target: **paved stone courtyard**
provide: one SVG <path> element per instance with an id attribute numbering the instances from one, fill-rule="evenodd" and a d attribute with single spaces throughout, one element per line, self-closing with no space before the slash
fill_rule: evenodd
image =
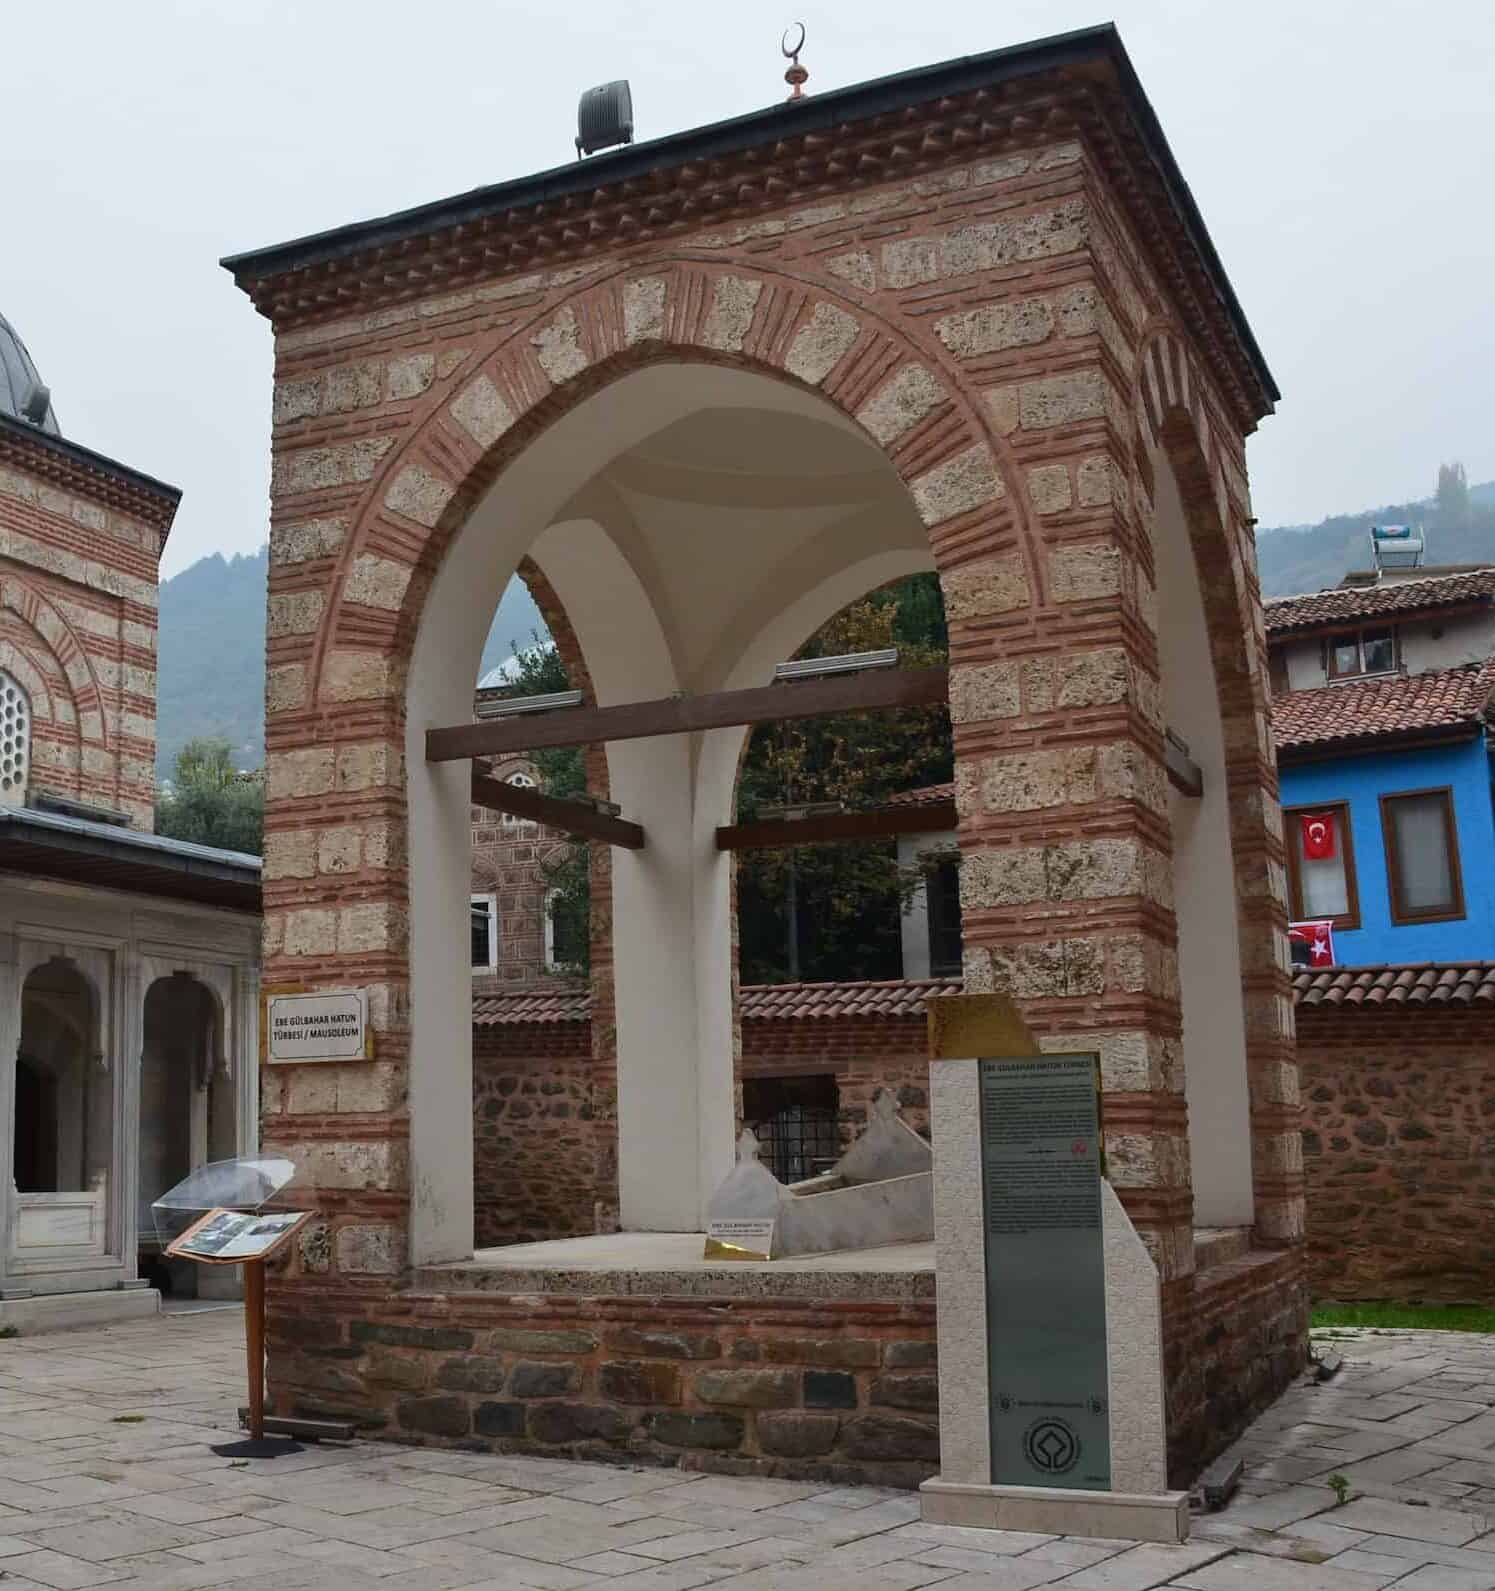
<path id="1" fill-rule="evenodd" d="M 175 1315 L 132 1325 L 0 1342 L 0 1586 L 5 1591 L 109 1585 L 173 1591 L 260 1581 L 279 1591 L 498 1591 L 616 1586 L 622 1591 L 680 1591 L 718 1583 L 734 1591 L 873 1591 L 1019 1591 L 1052 1584 L 1076 1591 L 1145 1591 L 1160 1585 L 1215 1591 L 1495 1591 L 1495 1338 L 1410 1332 L 1341 1334 L 1346 1367 L 1332 1384 L 1292 1389 L 1240 1444 L 1248 1478 L 1229 1510 L 1197 1520 L 1193 1541 L 1175 1548 L 922 1525 L 911 1494 L 373 1445 L 312 1447 L 267 1461 L 214 1452 L 234 1442 L 243 1368 L 240 1313 L 232 1309 Z M 1341 1474 L 1352 1498 L 1340 1507 L 1327 1479 Z"/>

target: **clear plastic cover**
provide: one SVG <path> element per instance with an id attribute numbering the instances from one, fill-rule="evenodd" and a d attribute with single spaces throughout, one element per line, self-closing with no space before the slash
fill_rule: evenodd
<path id="1" fill-rule="evenodd" d="M 257 1212 L 295 1177 L 296 1166 L 288 1158 L 265 1156 L 216 1161 L 200 1167 L 153 1202 L 152 1211 L 158 1237 L 164 1245 L 173 1241 L 206 1211 L 217 1208 Z"/>

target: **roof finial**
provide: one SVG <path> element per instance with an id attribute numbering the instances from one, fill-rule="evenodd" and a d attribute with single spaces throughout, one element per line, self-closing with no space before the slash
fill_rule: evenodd
<path id="1" fill-rule="evenodd" d="M 804 46 L 806 35 L 805 25 L 801 21 L 791 25 L 799 29 L 798 42 L 791 48 L 788 42 L 793 29 L 786 29 L 781 39 L 781 52 L 791 63 L 785 74 L 785 81 L 792 86 L 788 98 L 791 103 L 804 98 L 803 85 L 809 78 L 809 70 L 800 64 L 799 55 Z"/>

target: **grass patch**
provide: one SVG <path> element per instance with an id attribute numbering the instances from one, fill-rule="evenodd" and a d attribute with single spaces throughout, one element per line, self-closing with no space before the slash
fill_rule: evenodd
<path id="1" fill-rule="evenodd" d="M 1477 1332 L 1495 1334 L 1495 1308 L 1473 1305 L 1427 1305 L 1380 1302 L 1359 1303 L 1320 1303 L 1312 1309 L 1311 1322 L 1312 1328 L 1359 1327 Z"/>

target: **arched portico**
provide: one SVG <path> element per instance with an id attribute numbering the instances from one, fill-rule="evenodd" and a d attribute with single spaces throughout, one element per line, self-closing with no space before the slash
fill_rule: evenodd
<path id="1" fill-rule="evenodd" d="M 629 370 L 582 398 L 509 464 L 453 537 L 427 597 L 411 658 L 406 738 L 412 854 L 425 854 L 424 832 L 447 837 L 452 878 L 466 866 L 467 789 L 444 769 L 421 781 L 425 729 L 466 716 L 460 681 L 472 675 L 497 595 L 521 556 L 529 556 L 564 609 L 599 706 L 764 683 L 810 631 L 865 590 L 931 562 L 928 534 L 901 480 L 882 453 L 824 398 L 761 372 L 668 358 Z M 611 883 L 618 1070 L 619 1195 L 624 1228 L 693 1231 L 730 1160 L 734 1135 L 730 860 L 714 846 L 715 827 L 729 821 L 743 731 L 618 743 L 607 748 L 609 795 L 629 812 L 649 813 L 649 847 L 614 857 Z M 446 1141 L 470 1110 L 470 1088 L 455 1061 L 468 1043 L 456 997 L 422 996 L 462 960 L 452 934 L 449 887 L 435 869 L 412 872 L 412 1152 L 418 1156 L 427 1118 L 432 1143 Z M 451 1188 L 432 1200 L 432 1259 L 469 1249 L 460 1167 L 451 1167 Z"/>
<path id="2" fill-rule="evenodd" d="M 272 981 L 368 989 L 376 1039 L 372 1065 L 276 1069 L 265 1080 L 265 1142 L 296 1154 L 333 1232 L 315 1285 L 350 1304 L 372 1277 L 465 1257 L 471 1246 L 467 902 L 469 766 L 427 759 L 427 731 L 466 724 L 481 643 L 502 585 L 526 557 L 566 617 L 597 706 L 759 687 L 816 626 L 864 591 L 919 568 L 938 571 L 949 625 L 966 990 L 1010 993 L 1045 1048 L 1100 1053 L 1110 1176 L 1157 1265 L 1174 1319 L 1190 1318 L 1194 1268 L 1189 1093 L 1234 1135 L 1210 1207 L 1274 1243 L 1294 1241 L 1290 1037 L 1275 941 L 1282 917 L 1241 442 L 1275 395 L 1181 190 L 1136 182 L 1132 151 L 1077 107 L 1095 95 L 1150 147 L 1132 81 L 1102 48 L 1087 76 L 1048 61 L 986 90 L 965 85 L 822 133 L 784 122 L 749 160 L 644 151 L 650 174 L 601 184 L 473 197 L 447 237 L 431 210 L 232 263 L 277 328 L 267 774 L 266 951 Z M 621 1222 L 649 1230 L 692 1229 L 730 1150 L 733 963 L 729 872 L 712 841 L 728 817 L 744 731 L 735 728 L 608 743 L 606 791 L 648 834 L 647 847 L 606 856 L 612 932 L 596 1020 L 616 1023 Z M 1230 880 L 1240 899 L 1232 940 L 1209 967 L 1178 955 L 1180 924 Z M 1198 748 L 1209 801 L 1180 814 L 1169 792 L 1168 728 Z M 285 1386 L 316 1385 L 287 1338 L 275 1350 Z M 1181 1375 L 1174 1427 L 1187 1445 L 1199 1410 Z M 1212 998 L 1241 1011 L 1221 1044 L 1208 1029 Z M 1227 1087 L 1187 1084 L 1192 1051 Z M 676 210 L 669 183 L 718 197 Z M 1257 1136 L 1243 1153 L 1245 1072 Z M 866 137 L 849 165 L 824 150 Z"/>

